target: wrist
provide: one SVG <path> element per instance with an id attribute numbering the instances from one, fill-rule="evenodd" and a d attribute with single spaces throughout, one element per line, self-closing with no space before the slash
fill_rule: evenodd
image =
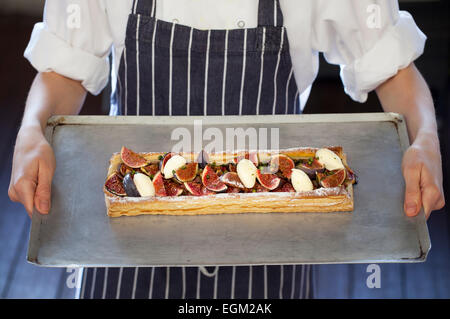
<path id="1" fill-rule="evenodd" d="M 439 139 L 438 135 L 437 130 L 429 129 L 422 129 L 417 132 L 417 133 L 416 137 L 412 144 L 419 145 L 428 144 L 428 145 L 437 147 L 439 150 Z"/>
<path id="2" fill-rule="evenodd" d="M 18 133 L 19 136 L 32 134 L 35 135 L 43 135 L 44 133 L 43 128 L 42 128 L 40 123 L 22 123 Z"/>

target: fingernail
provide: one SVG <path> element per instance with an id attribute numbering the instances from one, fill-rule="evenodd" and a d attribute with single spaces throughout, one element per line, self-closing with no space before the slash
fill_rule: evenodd
<path id="1" fill-rule="evenodd" d="M 416 206 L 417 207 L 415 203 L 407 203 L 406 206 L 406 211 L 407 215 L 408 215 L 412 216 L 411 215 L 415 214 L 416 210 Z"/>
<path id="2" fill-rule="evenodd" d="M 40 210 L 43 212 L 48 212 L 49 208 L 49 201 L 47 200 L 41 200 L 39 203 Z"/>

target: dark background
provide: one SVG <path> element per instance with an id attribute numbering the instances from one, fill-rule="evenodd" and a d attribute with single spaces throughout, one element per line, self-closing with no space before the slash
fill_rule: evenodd
<path id="1" fill-rule="evenodd" d="M 0 5 L 0 84 L 0 141 L 0 298 L 72 298 L 75 293 L 74 289 L 70 289 L 65 285 L 68 274 L 65 269 L 40 268 L 29 264 L 25 260 L 30 224 L 30 220 L 21 205 L 11 202 L 7 195 L 14 142 L 23 112 L 26 95 L 35 74 L 34 70 L 23 57 L 23 52 L 29 39 L 33 25 L 42 19 L 42 0 L 36 1 L 38 8 L 31 9 L 24 1 L 12 0 Z M 381 289 L 370 289 L 366 287 L 366 265 L 324 265 L 316 267 L 314 274 L 315 286 L 315 296 L 321 298 L 450 298 L 450 218 L 445 207 L 442 211 L 433 213 L 428 223 L 433 247 L 425 263 L 415 264 L 381 264 Z M 417 24 L 428 37 L 424 54 L 415 62 L 430 86 L 434 99 L 440 135 L 444 174 L 444 186 L 448 203 L 449 169 L 447 163 L 449 148 L 450 127 L 447 123 L 449 119 L 449 66 L 448 1 L 400 1 L 400 7 L 413 15 Z M 320 71 L 304 113 L 380 112 L 382 109 L 375 94 L 371 93 L 367 102 L 363 104 L 354 102 L 345 94 L 339 78 L 339 67 L 327 64 L 321 57 Z M 109 93 L 106 89 L 103 94 L 98 96 L 89 96 L 81 114 L 107 114 Z"/>

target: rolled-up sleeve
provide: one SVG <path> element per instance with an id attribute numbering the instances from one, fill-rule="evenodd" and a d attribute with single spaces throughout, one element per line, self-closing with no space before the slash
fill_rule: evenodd
<path id="1" fill-rule="evenodd" d="M 330 63 L 340 65 L 340 75 L 346 92 L 354 101 L 365 102 L 369 92 L 394 75 L 401 69 L 406 67 L 423 53 L 426 37 L 417 26 L 411 15 L 407 12 L 399 10 L 397 1 L 387 0 L 342 0 L 338 1 L 317 1 L 317 17 L 313 28 L 314 35 L 313 39 L 315 48 L 323 52 L 326 60 Z"/>
<path id="2" fill-rule="evenodd" d="M 81 82 L 84 88 L 92 94 L 98 94 L 107 85 L 110 69 L 108 57 L 113 42 L 103 1 L 98 0 L 46 0 L 43 22 L 37 23 L 33 29 L 30 40 L 24 54 L 35 69 L 40 72 L 48 72 L 52 71 L 67 77 Z"/>

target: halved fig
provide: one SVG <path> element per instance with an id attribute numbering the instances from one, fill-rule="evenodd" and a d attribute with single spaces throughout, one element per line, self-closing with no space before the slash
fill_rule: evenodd
<path id="1" fill-rule="evenodd" d="M 275 192 L 295 192 L 295 190 L 291 183 L 287 182 L 285 183 L 280 187 L 278 187 L 278 188 L 273 191 Z"/>
<path id="2" fill-rule="evenodd" d="M 171 180 L 164 180 L 164 187 L 168 196 L 178 196 L 182 194 L 184 189 L 183 190 L 183 186 Z"/>
<path id="3" fill-rule="evenodd" d="M 167 194 L 164 183 L 164 179 L 160 171 L 154 176 L 153 180 L 153 184 L 155 189 L 155 195 L 160 197 L 167 196 Z"/>
<path id="4" fill-rule="evenodd" d="M 314 178 L 316 176 L 316 172 L 322 173 L 325 169 L 324 165 L 320 163 L 317 159 L 313 158 L 313 159 L 308 160 L 308 162 L 303 162 L 299 164 L 295 167 L 305 172 L 310 178 Z"/>
<path id="5" fill-rule="evenodd" d="M 307 174 L 303 171 L 299 169 L 292 169 L 291 179 L 292 185 L 296 192 L 309 191 L 313 190 L 314 188 L 312 182 Z"/>
<path id="6" fill-rule="evenodd" d="M 202 191 L 202 186 L 200 183 L 192 182 L 184 182 L 184 186 L 189 193 L 195 196 L 200 196 L 203 194 Z"/>
<path id="7" fill-rule="evenodd" d="M 140 169 L 143 173 L 151 177 L 154 177 L 159 170 L 159 168 L 158 164 L 150 164 L 146 166 L 145 166 Z"/>
<path id="8" fill-rule="evenodd" d="M 257 169 L 254 164 L 250 160 L 246 159 L 241 159 L 237 165 L 237 173 L 241 181 L 246 188 L 251 188 L 255 185 L 256 179 Z"/>
<path id="9" fill-rule="evenodd" d="M 269 167 L 270 167 L 271 172 L 274 173 L 278 171 L 279 169 L 283 175 L 285 177 L 289 179 L 291 176 L 292 171 L 291 171 L 295 166 L 293 160 L 286 155 L 282 154 L 277 154 L 273 156 L 272 156 Z"/>
<path id="10" fill-rule="evenodd" d="M 204 186 L 208 189 L 212 191 L 219 192 L 224 191 L 228 188 L 227 187 L 219 178 L 211 166 L 212 165 L 206 165 L 202 173 L 202 182 Z"/>
<path id="11" fill-rule="evenodd" d="M 346 176 L 346 170 L 344 169 L 337 169 L 339 170 L 331 171 L 332 175 L 322 176 L 319 181 L 320 185 L 326 188 L 335 187 L 342 185 L 342 184 L 345 180 Z"/>
<path id="12" fill-rule="evenodd" d="M 188 163 L 176 170 L 174 176 L 175 174 L 176 179 L 181 182 L 188 182 L 194 180 L 197 174 L 198 170 L 198 163 Z"/>
<path id="13" fill-rule="evenodd" d="M 150 177 L 142 173 L 135 173 L 133 177 L 133 181 L 136 188 L 140 195 L 140 196 L 144 197 L 149 196 L 154 196 L 155 194 L 155 189 Z"/>
<path id="14" fill-rule="evenodd" d="M 121 158 L 123 163 L 132 168 L 139 168 L 147 165 L 147 161 L 144 157 L 137 153 L 136 153 L 129 149 L 124 146 L 123 146 L 121 150 Z"/>
<path id="15" fill-rule="evenodd" d="M 262 170 L 257 170 L 257 175 L 256 175 L 258 180 L 261 185 L 269 190 L 273 190 L 279 186 L 280 184 L 281 179 L 275 175 L 273 174 L 265 174 L 260 171 Z"/>
<path id="16" fill-rule="evenodd" d="M 244 184 L 241 181 L 237 173 L 233 172 L 228 172 L 221 176 L 220 175 L 220 180 L 228 186 L 241 189 L 245 188 Z"/>
<path id="17" fill-rule="evenodd" d="M 124 189 L 122 181 L 120 177 L 117 173 L 113 173 L 110 177 L 108 177 L 105 183 L 105 188 L 110 192 L 118 196 L 125 196 L 127 195 L 125 189 Z"/>
<path id="18" fill-rule="evenodd" d="M 133 180 L 133 177 L 131 173 L 127 173 L 123 179 L 123 185 L 127 196 L 132 197 L 140 197 L 140 194 Z"/>
<path id="19" fill-rule="evenodd" d="M 174 177 L 174 173 L 180 168 L 185 165 L 186 165 L 186 159 L 183 157 L 179 155 L 174 155 L 169 158 L 165 164 L 164 163 L 163 170 L 164 178 L 169 179 Z"/>
<path id="20" fill-rule="evenodd" d="M 343 165 L 342 161 L 338 155 L 332 151 L 326 148 L 322 148 L 318 150 L 317 151 L 315 155 L 319 163 L 323 164 L 326 169 L 330 171 L 336 170 L 339 169 L 344 169 L 344 165 Z"/>
<path id="21" fill-rule="evenodd" d="M 118 171 L 123 178 L 126 174 L 133 172 L 132 171 L 134 170 L 125 164 L 124 163 L 120 163 L 118 170 Z"/>
<path id="22" fill-rule="evenodd" d="M 200 168 L 204 168 L 208 163 L 209 161 L 209 157 L 205 150 L 201 150 L 203 151 L 199 152 L 196 162 L 197 162 Z"/>

